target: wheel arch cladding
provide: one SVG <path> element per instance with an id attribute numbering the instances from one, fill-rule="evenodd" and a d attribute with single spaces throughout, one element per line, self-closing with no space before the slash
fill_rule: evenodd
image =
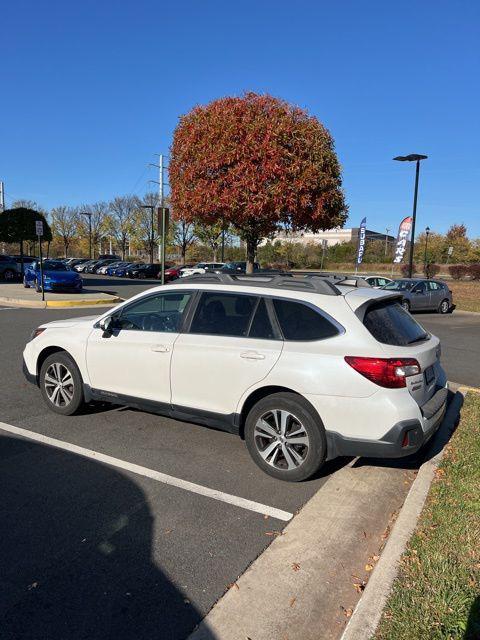
<path id="1" fill-rule="evenodd" d="M 300 393 L 290 388 L 281 386 L 272 385 L 261 387 L 253 391 L 245 400 L 238 417 L 239 436 L 244 439 L 245 422 L 249 412 L 256 403 L 266 397 L 278 393 L 285 393 L 294 394 L 308 403 L 311 409 L 318 418 L 321 424 L 323 423 L 314 406 Z"/>

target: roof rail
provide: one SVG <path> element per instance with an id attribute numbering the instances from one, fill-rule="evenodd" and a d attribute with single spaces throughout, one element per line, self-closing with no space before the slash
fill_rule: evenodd
<path id="1" fill-rule="evenodd" d="M 366 280 L 360 276 L 354 276 L 356 275 L 349 276 L 334 274 L 309 274 L 304 276 L 304 278 L 312 279 L 315 278 L 322 278 L 325 280 L 333 282 L 336 285 L 372 288 L 370 284 Z"/>
<path id="2" fill-rule="evenodd" d="M 263 287 L 268 288 L 275 288 L 287 290 L 308 291 L 325 295 L 341 295 L 340 290 L 330 281 L 324 278 L 296 278 L 291 274 L 286 275 L 264 273 L 252 274 L 239 274 L 235 275 L 225 274 L 206 273 L 204 274 L 196 274 L 181 278 L 180 282 L 177 280 L 171 284 L 187 284 L 191 283 L 216 284 Z"/>

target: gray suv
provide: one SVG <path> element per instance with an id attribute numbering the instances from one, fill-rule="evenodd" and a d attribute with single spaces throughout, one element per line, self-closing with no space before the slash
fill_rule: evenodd
<path id="1" fill-rule="evenodd" d="M 0 278 L 9 281 L 14 280 L 19 274 L 16 261 L 13 257 L 6 255 L 0 255 Z"/>
<path id="2" fill-rule="evenodd" d="M 389 283 L 381 288 L 391 291 L 397 291 L 402 294 L 402 306 L 409 311 L 436 311 L 442 314 L 451 313 L 454 309 L 452 293 L 445 282 L 438 280 L 415 278 L 409 279 L 401 279 Z"/>

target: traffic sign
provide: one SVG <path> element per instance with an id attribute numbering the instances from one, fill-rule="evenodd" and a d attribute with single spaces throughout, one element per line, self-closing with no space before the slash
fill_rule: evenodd
<path id="1" fill-rule="evenodd" d="M 37 236 L 42 237 L 44 233 L 43 223 L 44 222 L 36 220 L 38 221 L 35 221 L 36 234 Z"/>

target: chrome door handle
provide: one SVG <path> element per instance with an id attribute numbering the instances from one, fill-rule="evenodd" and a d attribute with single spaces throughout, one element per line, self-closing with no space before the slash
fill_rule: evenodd
<path id="1" fill-rule="evenodd" d="M 242 352 L 240 355 L 241 358 L 253 360 L 261 360 L 265 359 L 265 355 L 257 352 L 255 351 L 249 351 L 245 352 Z"/>
<path id="2" fill-rule="evenodd" d="M 151 351 L 165 353 L 170 351 L 170 349 L 168 346 L 164 345 L 155 345 L 151 347 Z"/>

